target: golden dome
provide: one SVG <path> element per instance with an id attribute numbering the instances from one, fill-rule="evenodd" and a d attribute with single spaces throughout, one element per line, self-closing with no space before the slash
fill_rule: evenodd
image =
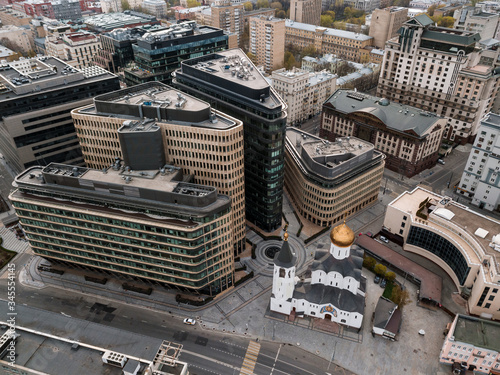
<path id="1" fill-rule="evenodd" d="M 354 241 L 355 237 L 354 232 L 344 223 L 333 228 L 330 234 L 331 242 L 335 245 L 339 247 L 349 247 Z"/>

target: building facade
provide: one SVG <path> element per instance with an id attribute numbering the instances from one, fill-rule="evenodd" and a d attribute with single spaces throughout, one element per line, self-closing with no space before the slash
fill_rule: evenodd
<path id="1" fill-rule="evenodd" d="M 499 21 L 499 15 L 495 13 L 484 12 L 480 7 L 465 6 L 461 9 L 455 10 L 453 18 L 455 19 L 454 28 L 460 30 L 465 30 L 479 33 L 481 41 L 497 37 L 497 29 Z"/>
<path id="2" fill-rule="evenodd" d="M 332 226 L 377 201 L 384 169 L 384 155 L 374 149 L 372 144 L 353 137 L 338 138 L 336 142 L 330 142 L 293 128 L 288 128 L 286 141 L 285 184 L 288 194 L 298 213 L 307 220 L 316 225 L 325 227 Z"/>
<path id="3" fill-rule="evenodd" d="M 167 4 L 165 1 L 161 0 L 144 0 L 142 3 L 142 8 L 148 13 L 153 15 L 157 18 L 165 18 L 167 14 Z"/>
<path id="4" fill-rule="evenodd" d="M 386 156 L 386 168 L 410 177 L 415 175 L 435 165 L 437 160 L 446 120 L 435 115 L 412 107 L 390 102 L 388 100 L 348 90 L 339 89 L 324 103 L 320 131 L 320 136 L 324 137 L 333 142 L 339 137 L 353 136 L 372 143 L 378 151 L 383 152 Z"/>
<path id="5" fill-rule="evenodd" d="M 460 314 L 457 314 L 447 334 L 440 353 L 440 363 L 448 364 L 452 364 L 454 368 L 469 370 L 477 374 L 491 374 L 496 375 L 500 374 L 500 323 L 490 321 Z"/>
<path id="6" fill-rule="evenodd" d="M 320 22 L 322 6 L 322 0 L 291 0 L 290 5 L 290 19 L 296 22 L 304 23 L 319 26 Z"/>
<path id="7" fill-rule="evenodd" d="M 398 236 L 403 242 L 403 249 L 427 258 L 441 267 L 452 279 L 460 293 L 468 299 L 467 306 L 470 314 L 496 320 L 500 320 L 500 299 L 498 292 L 500 281 L 500 265 L 499 261 L 500 239 L 500 222 L 475 212 L 451 199 L 417 187 L 413 191 L 403 193 L 387 206 L 383 229 L 390 236 Z"/>
<path id="8" fill-rule="evenodd" d="M 255 64 L 263 66 L 265 71 L 269 73 L 274 70 L 282 67 L 284 63 L 285 43 L 285 20 L 273 17 L 259 16 L 250 17 L 250 24 L 249 28 L 250 36 L 250 51 L 255 57 Z"/>
<path id="9" fill-rule="evenodd" d="M 364 48 L 373 45 L 373 37 L 362 34 L 348 31 L 315 26 L 303 23 L 295 22 L 291 20 L 286 20 L 285 25 L 285 41 L 286 45 L 292 44 L 298 47 L 303 48 L 312 45 L 315 47 L 317 53 L 326 54 L 334 54 L 343 59 L 357 62 L 361 62 L 362 51 Z"/>
<path id="10" fill-rule="evenodd" d="M 183 182 L 181 169 L 171 169 L 165 173 L 156 170 L 144 172 L 126 171 L 118 161 L 113 167 L 99 170 L 54 163 L 44 167 L 31 167 L 14 179 L 18 187 L 9 197 L 34 252 L 52 262 L 105 271 L 132 278 L 138 278 L 170 287 L 213 295 L 225 290 L 233 284 L 233 238 L 231 234 L 231 202 L 227 196 L 219 195 L 216 188 Z"/>
<path id="11" fill-rule="evenodd" d="M 394 39 L 387 42 L 377 91 L 377 95 L 402 104 L 414 106 L 437 114 L 447 119 L 444 137 L 451 141 L 462 144 L 473 141 L 480 119 L 490 111 L 497 96 L 499 75 L 495 67 L 498 54 L 498 50 L 482 50 L 475 47 L 480 38 L 479 34 L 467 31 L 452 30 L 436 27 L 431 19 L 425 13 L 407 21 L 401 29 L 399 39 Z"/>
<path id="12" fill-rule="evenodd" d="M 281 97 L 287 104 L 288 108 L 287 125 L 296 125 L 301 123 L 315 115 L 320 113 L 324 102 L 336 90 L 336 75 L 323 71 L 314 73 L 294 68 L 288 71 L 284 68 L 272 71 L 272 84 L 274 88 Z"/>
<path id="13" fill-rule="evenodd" d="M 71 164 L 83 164 L 82 155 L 70 113 L 75 108 L 90 104 L 93 96 L 119 89 L 118 77 L 98 67 L 91 67 L 78 71 L 58 59 L 51 57 L 42 57 L 11 62 L 0 71 L 0 117 L 0 148 L 5 159 L 12 169 L 18 172 L 35 165 L 46 165 L 51 162 Z"/>
<path id="14" fill-rule="evenodd" d="M 0 20 L 3 25 L 25 26 L 30 24 L 30 22 L 33 18 L 29 16 L 22 12 L 17 11 L 12 9 L 12 6 L 7 6 L 0 8 Z"/>
<path id="15" fill-rule="evenodd" d="M 180 69 L 175 72 L 174 86 L 211 104 L 217 109 L 242 121 L 244 128 L 245 196 L 246 220 L 268 233 L 282 227 L 282 211 L 284 164 L 284 149 L 287 106 L 250 61 L 244 52 L 238 49 L 234 49 L 182 62 Z"/>
<path id="16" fill-rule="evenodd" d="M 54 13 L 54 17 L 58 20 L 69 20 L 74 21 L 82 17 L 82 12 L 79 0 L 56 0 L 52 1 L 52 5 Z"/>
<path id="17" fill-rule="evenodd" d="M 486 117 L 482 119 L 477 136 L 474 143 L 457 190 L 462 194 L 472 198 L 472 203 L 482 209 L 493 211 L 500 211 L 500 160 L 498 156 L 500 153 L 500 116 L 490 112 Z"/>
<path id="18" fill-rule="evenodd" d="M 245 195 L 243 149 L 243 125 L 240 121 L 212 109 L 209 104 L 159 83 L 153 82 L 132 87 L 96 97 L 93 105 L 73 110 L 72 115 L 86 165 L 92 168 L 101 169 L 111 165 L 117 156 L 125 161 L 125 165 L 134 170 L 145 169 L 140 165 L 136 165 L 137 156 L 133 158 L 123 154 L 120 144 L 120 138 L 126 136 L 124 124 L 137 123 L 136 130 L 153 123 L 159 130 L 151 142 L 138 141 L 137 155 L 148 154 L 148 150 L 154 142 L 159 142 L 151 159 L 161 159 L 154 168 L 159 169 L 165 163 L 181 168 L 185 175 L 193 176 L 195 183 L 216 187 L 218 192 L 231 197 L 232 207 L 231 229 L 234 234 L 235 253 L 239 254 L 244 248 L 245 240 Z"/>
<path id="19" fill-rule="evenodd" d="M 134 53 L 134 58 L 135 66 L 130 68 L 125 69 L 125 81 L 128 86 L 147 82 L 156 81 L 167 83 L 171 82 L 171 73 L 180 67 L 181 61 L 200 56 L 220 51 L 226 50 L 228 46 L 228 37 L 223 30 L 205 26 L 198 27 L 195 21 L 189 21 L 180 24 L 174 25 L 164 30 L 153 33 L 148 33 L 137 39 L 137 43 L 132 46 Z"/>
<path id="20" fill-rule="evenodd" d="M 34 50 L 34 41 L 29 29 L 11 25 L 5 25 L 0 28 L 0 39 L 6 39 L 10 45 L 9 47 L 17 52 L 25 54 L 25 55 Z"/>
<path id="21" fill-rule="evenodd" d="M 315 251 L 314 260 L 309 268 L 310 276 L 296 277 L 296 258 L 291 251 L 288 241 L 288 234 L 285 233 L 282 248 L 275 256 L 274 261 L 273 281 L 270 310 L 287 315 L 293 314 L 298 317 L 309 316 L 315 318 L 324 319 L 358 329 L 362 326 L 365 303 L 366 279 L 362 274 L 363 252 L 358 246 L 353 244 L 355 238 L 352 230 L 344 223 L 332 229 L 330 236 L 331 242 L 330 247 L 327 251 L 321 250 Z"/>
<path id="22" fill-rule="evenodd" d="M 244 10 L 244 6 L 243 2 L 235 2 L 233 3 L 229 0 L 223 0 L 212 3 L 210 10 L 211 13 L 210 22 L 206 24 L 213 27 L 222 29 L 229 33 L 235 33 L 238 37 L 238 45 L 244 30 L 244 23 L 243 18 Z"/>
<path id="23" fill-rule="evenodd" d="M 369 34 L 374 40 L 373 45 L 378 48 L 384 49 L 387 41 L 397 36 L 398 31 L 407 20 L 408 14 L 408 8 L 391 6 L 383 9 L 375 9 L 372 14 L 370 26 Z"/>
<path id="24" fill-rule="evenodd" d="M 86 67 L 94 65 L 93 61 L 94 57 L 101 48 L 101 44 L 97 35 L 87 32 L 71 32 L 66 34 L 47 36 L 45 45 L 47 55 L 55 57 L 78 69 L 82 69 Z"/>

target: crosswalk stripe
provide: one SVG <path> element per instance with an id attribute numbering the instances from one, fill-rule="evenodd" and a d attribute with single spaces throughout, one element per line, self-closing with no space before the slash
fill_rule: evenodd
<path id="1" fill-rule="evenodd" d="M 253 375 L 253 370 L 254 372 L 256 362 L 259 354 L 261 345 L 257 342 L 251 341 L 248 346 L 240 371 L 240 375 Z"/>

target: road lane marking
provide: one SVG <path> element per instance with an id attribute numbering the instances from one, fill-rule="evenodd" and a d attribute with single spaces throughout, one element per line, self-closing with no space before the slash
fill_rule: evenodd
<path id="1" fill-rule="evenodd" d="M 256 363 L 260 350 L 261 345 L 254 341 L 250 341 L 246 353 L 243 363 L 241 368 L 240 375 L 252 375 L 255 368 Z"/>

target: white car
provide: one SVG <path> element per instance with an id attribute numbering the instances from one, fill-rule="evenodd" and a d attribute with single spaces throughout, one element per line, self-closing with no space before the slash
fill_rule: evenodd
<path id="1" fill-rule="evenodd" d="M 191 318 L 185 318 L 183 321 L 184 324 L 190 325 L 194 325 L 196 324 L 196 320 Z"/>
<path id="2" fill-rule="evenodd" d="M 385 243 L 389 243 L 389 241 L 386 237 L 382 236 L 380 236 L 380 240 Z"/>

